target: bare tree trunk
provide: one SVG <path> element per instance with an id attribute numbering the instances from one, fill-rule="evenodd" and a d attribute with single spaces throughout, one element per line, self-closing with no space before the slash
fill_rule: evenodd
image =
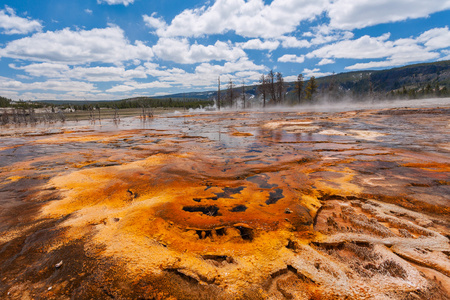
<path id="1" fill-rule="evenodd" d="M 218 110 L 220 111 L 221 94 L 220 87 L 220 75 L 218 78 L 218 91 L 217 102 Z"/>
<path id="2" fill-rule="evenodd" d="M 243 103 L 243 108 L 245 111 L 246 107 L 246 103 L 245 92 L 245 83 L 243 79 L 242 87 Z"/>

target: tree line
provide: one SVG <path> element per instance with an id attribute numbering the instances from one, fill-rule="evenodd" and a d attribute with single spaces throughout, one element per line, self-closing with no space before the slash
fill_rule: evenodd
<path id="1" fill-rule="evenodd" d="M 117 109 L 144 108 L 175 108 L 194 109 L 202 107 L 213 106 L 213 100 L 201 99 L 185 98 L 181 99 L 167 98 L 160 98 L 139 97 L 137 98 L 127 99 L 116 101 L 105 101 L 93 103 L 73 104 L 69 105 L 76 110 L 87 110 L 104 108 Z"/>
<path id="2" fill-rule="evenodd" d="M 450 93 L 449 89 L 445 86 L 441 86 L 438 82 L 433 85 L 430 83 L 425 84 L 427 85 L 416 87 L 410 87 L 402 86 L 402 88 L 395 91 L 388 92 L 387 97 L 391 99 L 416 99 L 434 97 L 449 97 Z"/>
<path id="3" fill-rule="evenodd" d="M 290 84 L 286 83 L 282 73 L 271 70 L 266 74 L 262 74 L 257 85 L 256 93 L 262 100 L 262 106 L 266 108 L 266 105 L 280 105 L 289 102 L 289 103 L 300 104 L 306 102 L 312 102 L 316 100 L 315 96 L 316 96 L 318 89 L 318 84 L 316 78 L 313 76 L 305 82 L 303 74 L 299 74 L 296 81 L 294 83 L 294 88 L 290 90 Z M 248 108 L 250 104 L 249 100 L 246 103 L 246 88 L 243 81 L 242 85 L 242 89 L 237 88 L 231 79 L 227 83 L 225 91 L 221 90 L 221 81 L 219 76 L 218 81 L 217 101 L 216 99 L 217 108 L 225 107 Z M 292 94 L 295 94 L 295 100 L 292 99 Z"/>
<path id="4" fill-rule="evenodd" d="M 227 108 L 245 109 L 255 104 L 261 107 L 283 105 L 313 104 L 323 100 L 327 102 L 338 102 L 344 99 L 351 99 L 362 102 L 367 101 L 397 99 L 415 99 L 435 97 L 450 97 L 450 93 L 445 82 L 442 83 L 438 81 L 425 83 L 414 86 L 404 86 L 398 89 L 386 91 L 382 81 L 373 82 L 370 75 L 362 79 L 356 80 L 349 80 L 347 75 L 343 74 L 344 76 L 334 74 L 317 79 L 313 76 L 305 80 L 303 74 L 299 74 L 294 82 L 285 82 L 283 75 L 279 72 L 275 72 L 271 70 L 266 74 L 262 74 L 256 86 L 250 86 L 246 87 L 242 84 L 242 89 L 235 85 L 231 79 L 226 83 L 225 89 L 222 89 L 220 78 L 218 80 L 218 87 L 216 103 L 218 109 Z M 246 93 L 256 97 L 250 102 Z"/>
<path id="5" fill-rule="evenodd" d="M 15 102 L 5 97 L 0 96 L 0 108 L 12 107 L 13 108 L 21 109 L 40 108 L 44 107 L 44 104 L 35 102 L 19 100 L 20 101 Z"/>

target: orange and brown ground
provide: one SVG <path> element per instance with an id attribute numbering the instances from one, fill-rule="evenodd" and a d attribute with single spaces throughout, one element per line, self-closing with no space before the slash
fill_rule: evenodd
<path id="1" fill-rule="evenodd" d="M 125 119 L 119 124 L 108 123 L 98 124 L 79 123 L 55 124 L 51 127 L 1 128 L 0 143 L 0 298 L 11 299 L 422 299 L 450 299 L 450 107 L 412 108 L 331 112 L 236 112 L 175 114 L 155 117 L 151 120 Z"/>

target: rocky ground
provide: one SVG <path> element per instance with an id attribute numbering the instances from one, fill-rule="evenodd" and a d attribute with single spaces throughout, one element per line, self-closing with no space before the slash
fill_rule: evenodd
<path id="1" fill-rule="evenodd" d="M 450 299 L 450 107 L 399 108 L 327 112 L 314 111 L 177 113 L 157 116 L 149 120 L 127 118 L 115 123 L 104 120 L 100 123 L 76 122 L 37 127 L 0 127 L 0 298 L 9 299 L 400 299 Z"/>

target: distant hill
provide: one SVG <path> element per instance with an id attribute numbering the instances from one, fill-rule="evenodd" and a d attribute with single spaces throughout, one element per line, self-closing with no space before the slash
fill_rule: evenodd
<path id="1" fill-rule="evenodd" d="M 397 91 L 403 88 L 421 90 L 430 85 L 434 88 L 438 83 L 441 88 L 445 87 L 450 91 L 450 60 L 437 62 L 411 65 L 386 70 L 372 71 L 358 71 L 342 73 L 316 78 L 320 90 L 328 87 L 332 81 L 340 88 L 344 90 L 350 91 L 355 94 L 364 94 L 369 92 L 371 88 L 373 92 L 386 94 L 392 91 Z M 206 92 L 184 93 L 164 96 L 159 98 L 188 98 L 207 99 L 213 97 L 217 97 L 217 91 L 204 91 Z M 257 85 L 245 86 L 245 94 L 257 95 Z M 286 83 L 288 93 L 293 93 L 295 82 Z M 242 87 L 236 86 L 234 90 L 240 92 Z M 226 92 L 226 84 L 222 88 L 222 93 Z"/>
<path id="2" fill-rule="evenodd" d="M 339 90 L 339 94 L 366 95 L 373 92 L 381 96 L 386 95 L 408 96 L 413 98 L 420 93 L 425 96 L 425 92 L 434 93 L 438 90 L 442 90 L 449 97 L 450 95 L 450 60 L 444 61 L 410 65 L 402 67 L 385 70 L 371 71 L 358 71 L 335 74 L 328 76 L 317 78 L 318 91 L 323 93 L 332 85 Z M 217 98 L 217 90 L 211 91 L 179 93 L 170 95 L 151 97 L 141 97 L 119 100 L 90 101 L 56 100 L 50 100 L 36 101 L 39 102 L 54 105 L 100 106 L 121 107 L 139 107 L 144 102 L 153 107 L 156 105 L 167 106 L 172 105 L 175 107 L 191 107 L 204 106 L 212 103 L 211 99 Z M 295 95 L 295 82 L 286 82 L 287 99 L 294 99 Z M 245 86 L 245 93 L 250 96 L 256 96 L 258 92 L 258 85 Z M 9 106 L 10 100 L 0 96 L 0 106 Z M 233 90 L 237 93 L 241 92 L 242 86 L 236 85 Z M 227 91 L 227 82 L 222 87 L 222 97 Z"/>
<path id="3" fill-rule="evenodd" d="M 344 73 L 323 77 L 318 79 L 318 84 L 325 84 L 333 79 L 340 85 L 346 89 L 352 90 L 355 92 L 367 92 L 372 84 L 373 91 L 382 92 L 388 92 L 400 89 L 404 86 L 407 88 L 422 88 L 428 84 L 434 85 L 438 82 L 440 86 L 446 86 L 450 89 L 450 61 L 442 61 L 430 63 L 410 65 L 393 69 L 377 71 L 360 71 Z"/>

